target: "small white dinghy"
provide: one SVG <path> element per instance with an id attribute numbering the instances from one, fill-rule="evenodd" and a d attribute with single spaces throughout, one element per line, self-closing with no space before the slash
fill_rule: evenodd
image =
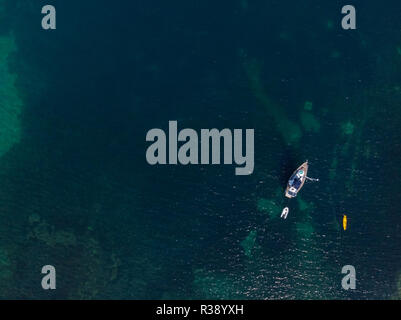
<path id="1" fill-rule="evenodd" d="M 285 207 L 282 212 L 280 217 L 286 219 L 289 211 L 289 208 L 287 207 Z"/>

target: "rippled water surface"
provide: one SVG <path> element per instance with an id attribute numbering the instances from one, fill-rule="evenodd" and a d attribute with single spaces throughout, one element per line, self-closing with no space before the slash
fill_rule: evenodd
<path id="1" fill-rule="evenodd" d="M 374 1 L 357 1 L 357 30 L 341 30 L 341 2 L 285 1 L 163 1 L 53 0 L 57 13 L 57 30 L 45 31 L 40 28 L 41 10 L 46 0 L 4 0 L 0 2 L 0 162 L 0 298 L 157 299 L 379 299 L 399 298 L 401 259 L 400 179 L 401 71 L 400 3 L 392 0 L 379 16 Z M 255 129 L 255 169 L 251 176 L 235 176 L 235 165 L 149 166 L 146 161 L 146 132 L 155 127 L 168 131 L 168 120 L 178 120 L 178 128 Z M 283 196 L 287 178 L 304 160 L 309 159 L 309 175 L 321 179 L 318 183 L 307 182 L 297 198 L 289 200 Z M 42 291 L 40 269 L 49 263 L 57 269 L 57 291 Z M 342 290 L 342 266 L 353 265 L 356 270 L 356 290 Z M 286 221 L 279 217 L 285 205 L 291 210 Z M 348 216 L 348 230 L 342 230 L 342 215 Z"/>

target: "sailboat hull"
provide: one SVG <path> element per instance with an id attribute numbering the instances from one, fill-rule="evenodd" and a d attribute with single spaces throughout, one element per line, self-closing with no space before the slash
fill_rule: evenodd
<path id="1" fill-rule="evenodd" d="M 296 197 L 298 192 L 300 191 L 304 184 L 306 180 L 308 169 L 308 163 L 306 160 L 301 166 L 297 168 L 291 176 L 288 183 L 287 182 L 287 187 L 285 191 L 285 196 L 288 198 L 292 198 Z M 295 181 L 298 183 L 294 183 L 291 185 L 290 181 L 295 177 L 300 170 L 303 170 L 304 173 L 302 178 L 298 180 Z"/>

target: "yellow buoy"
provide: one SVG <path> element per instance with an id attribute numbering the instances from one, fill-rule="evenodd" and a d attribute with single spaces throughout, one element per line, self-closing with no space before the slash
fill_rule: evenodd
<path id="1" fill-rule="evenodd" d="M 343 215 L 343 229 L 346 230 L 347 226 L 347 216 L 345 215 Z"/>

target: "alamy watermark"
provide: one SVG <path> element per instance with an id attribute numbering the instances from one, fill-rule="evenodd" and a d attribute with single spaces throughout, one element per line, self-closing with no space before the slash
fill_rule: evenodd
<path id="1" fill-rule="evenodd" d="M 41 284 L 43 289 L 46 290 L 52 289 L 52 290 L 56 289 L 56 270 L 54 266 L 50 265 L 46 265 L 42 267 L 41 273 L 46 275 L 42 278 L 42 280 Z"/>
<path id="2" fill-rule="evenodd" d="M 352 289 L 352 290 L 356 289 L 356 274 L 355 267 L 351 265 L 344 265 L 341 271 L 342 274 L 346 274 L 343 278 L 341 284 L 342 284 L 342 288 L 346 290 Z"/>
<path id="3" fill-rule="evenodd" d="M 46 15 L 42 18 L 41 26 L 42 25 L 43 30 L 55 30 L 56 28 L 56 10 L 54 6 L 50 5 L 46 5 L 42 7 L 42 9 L 41 13 Z"/>
<path id="4" fill-rule="evenodd" d="M 216 165 L 221 163 L 221 144 L 223 141 L 223 164 L 232 164 L 233 160 L 239 167 L 235 168 L 235 175 L 249 175 L 253 173 L 254 169 L 254 129 L 245 129 L 245 154 L 243 154 L 243 129 L 223 129 L 220 131 L 217 129 L 200 129 L 200 139 L 198 133 L 193 129 L 188 128 L 178 131 L 177 126 L 177 121 L 169 121 L 168 140 L 168 151 L 167 148 L 167 136 L 164 130 L 157 128 L 152 129 L 147 132 L 146 141 L 153 142 L 147 149 L 146 154 L 146 160 L 151 165 L 179 164 L 186 165 L 191 164 L 195 165 L 200 164 L 204 165 L 208 164 L 212 164 Z M 200 156 L 199 153 L 199 145 L 200 147 Z M 180 146 L 177 145 L 182 142 Z"/>
<path id="5" fill-rule="evenodd" d="M 341 19 L 341 25 L 344 30 L 352 30 L 356 29 L 356 11 L 354 5 L 344 5 L 341 9 L 341 13 L 346 15 Z M 52 5 L 46 5 L 42 7 L 41 13 L 45 15 L 42 19 L 42 28 L 45 30 L 56 30 L 56 8 Z"/>

